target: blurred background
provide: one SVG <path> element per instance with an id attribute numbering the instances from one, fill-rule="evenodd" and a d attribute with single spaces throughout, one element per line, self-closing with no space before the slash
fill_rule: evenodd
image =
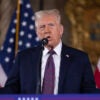
<path id="1" fill-rule="evenodd" d="M 39 10 L 46 9 L 51 9 L 56 8 L 60 10 L 62 17 L 62 24 L 63 24 L 65 29 L 64 30 L 63 41 L 65 44 L 75 48 L 77 48 L 84 51 L 88 53 L 92 66 L 92 67 L 94 71 L 97 66 L 97 62 L 100 57 L 100 0 L 30 0 L 32 7 L 33 11 L 35 12 Z M 17 0 L 0 0 L 0 46 L 2 45 L 5 39 L 7 31 L 8 28 L 11 20 L 12 15 L 17 5 Z"/>

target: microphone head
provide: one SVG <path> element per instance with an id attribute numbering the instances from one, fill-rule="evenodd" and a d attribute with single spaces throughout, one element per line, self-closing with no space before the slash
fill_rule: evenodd
<path id="1" fill-rule="evenodd" d="M 43 46 L 48 44 L 48 39 L 47 38 L 43 38 L 42 41 L 41 41 Z"/>

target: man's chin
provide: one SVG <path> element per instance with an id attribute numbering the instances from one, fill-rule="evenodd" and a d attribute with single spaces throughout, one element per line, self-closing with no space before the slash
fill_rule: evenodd
<path id="1" fill-rule="evenodd" d="M 50 43 L 49 42 L 46 46 L 48 48 L 52 48 L 50 49 L 54 48 L 54 45 Z"/>

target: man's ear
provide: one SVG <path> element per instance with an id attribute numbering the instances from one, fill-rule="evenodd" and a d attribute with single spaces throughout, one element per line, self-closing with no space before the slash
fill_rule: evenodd
<path id="1" fill-rule="evenodd" d="M 61 28 L 60 33 L 62 37 L 64 29 L 64 28 L 62 24 L 61 23 L 61 27 L 60 25 Z"/>

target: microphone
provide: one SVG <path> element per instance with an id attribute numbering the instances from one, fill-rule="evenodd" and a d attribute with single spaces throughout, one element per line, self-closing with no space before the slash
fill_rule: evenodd
<path id="1" fill-rule="evenodd" d="M 48 43 L 48 39 L 47 38 L 43 38 L 41 41 L 42 42 L 42 46 L 49 44 Z"/>

